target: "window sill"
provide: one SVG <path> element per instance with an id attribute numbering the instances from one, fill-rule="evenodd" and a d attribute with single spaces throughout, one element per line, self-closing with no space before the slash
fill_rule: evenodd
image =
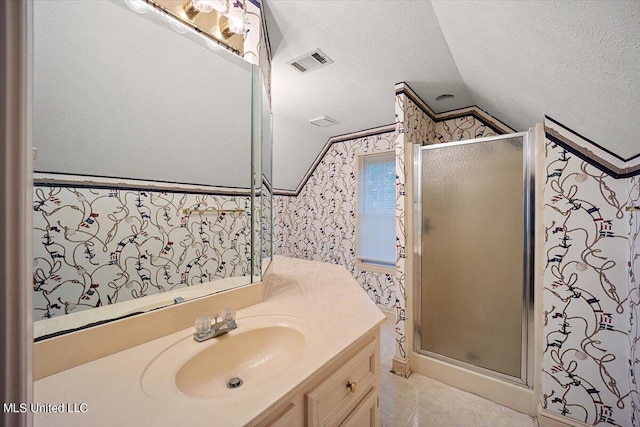
<path id="1" fill-rule="evenodd" d="M 360 260 L 356 260 L 355 265 L 359 270 L 364 271 L 378 273 L 391 275 L 395 275 L 396 271 L 395 266 L 386 266 L 375 264 L 365 262 Z"/>

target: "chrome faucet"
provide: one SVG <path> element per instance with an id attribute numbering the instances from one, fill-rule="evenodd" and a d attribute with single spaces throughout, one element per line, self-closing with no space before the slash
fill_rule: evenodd
<path id="1" fill-rule="evenodd" d="M 211 317 L 201 317 L 196 320 L 195 325 L 196 332 L 194 334 L 194 339 L 198 342 L 202 342 L 206 340 L 220 336 L 236 328 L 237 324 L 235 320 L 235 310 L 231 309 L 225 309 L 222 313 L 222 320 L 218 321 L 219 315 L 214 313 L 213 323 Z"/>

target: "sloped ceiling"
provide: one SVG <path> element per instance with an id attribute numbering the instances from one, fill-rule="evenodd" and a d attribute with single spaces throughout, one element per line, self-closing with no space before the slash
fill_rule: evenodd
<path id="1" fill-rule="evenodd" d="M 640 154 L 640 1 L 453 1 L 399 0 L 393 1 L 267 0 L 265 6 L 272 51 L 272 91 L 274 122 L 274 187 L 294 190 L 329 137 L 387 124 L 394 123 L 394 84 L 404 80 L 436 112 L 476 105 L 517 130 L 525 130 L 541 121 L 546 114 L 624 158 Z M 285 63 L 318 47 L 336 62 L 303 76 Z M 324 114 L 339 121 L 334 127 L 320 129 L 309 124 L 308 120 Z M 434 97 L 446 93 L 455 94 L 455 99 L 438 102 Z"/>
<path id="2" fill-rule="evenodd" d="M 515 128 L 523 129 L 540 120 L 542 113 L 550 116 L 624 158 L 640 153 L 640 1 L 490 1 L 476 2 L 436 1 L 432 2 L 439 23 L 461 76 L 477 105 L 502 119 Z"/>

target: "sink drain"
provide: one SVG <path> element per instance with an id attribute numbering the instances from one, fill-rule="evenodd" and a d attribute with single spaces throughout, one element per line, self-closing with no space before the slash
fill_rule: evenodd
<path id="1" fill-rule="evenodd" d="M 228 381 L 227 386 L 230 389 L 234 389 L 239 387 L 243 384 L 243 380 L 237 377 L 234 377 Z"/>

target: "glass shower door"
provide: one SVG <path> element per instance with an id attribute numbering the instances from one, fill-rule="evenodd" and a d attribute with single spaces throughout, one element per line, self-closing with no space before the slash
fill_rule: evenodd
<path id="1" fill-rule="evenodd" d="M 529 222 L 525 214 L 528 173 L 524 133 L 509 136 L 459 143 L 441 144 L 421 147 L 420 172 L 422 258 L 420 267 L 421 283 L 419 307 L 421 352 L 451 361 L 475 366 L 524 381 L 526 360 L 528 256 L 526 232 Z"/>

